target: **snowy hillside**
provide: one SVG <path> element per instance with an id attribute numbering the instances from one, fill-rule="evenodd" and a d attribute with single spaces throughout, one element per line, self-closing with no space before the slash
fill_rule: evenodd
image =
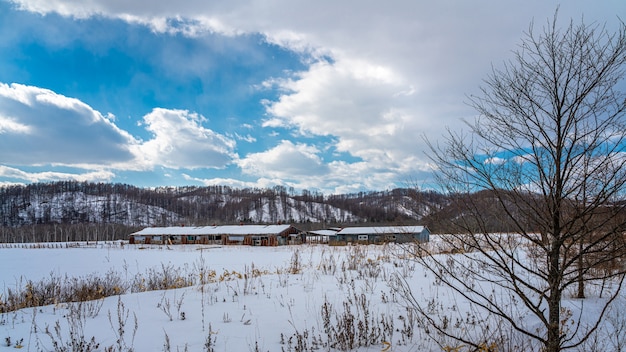
<path id="1" fill-rule="evenodd" d="M 101 196 L 90 195 L 81 192 L 54 194 L 47 197 L 39 195 L 31 198 L 30 202 L 18 208 L 17 219 L 26 224 L 47 223 L 51 222 L 60 223 L 113 223 L 131 226 L 144 226 L 151 224 L 176 223 L 182 221 L 181 217 L 175 213 L 159 207 L 135 202 L 122 195 L 116 194 Z"/>
<path id="2" fill-rule="evenodd" d="M 4 226 L 17 226 L 39 224 L 109 223 L 130 226 L 164 226 L 184 223 L 198 225 L 241 222 L 268 223 L 288 222 L 293 223 L 322 223 L 389 222 L 401 220 L 417 220 L 429 213 L 429 207 L 423 204 L 417 204 L 414 197 L 408 196 L 409 190 L 399 190 L 328 196 L 306 191 L 299 193 L 279 187 L 271 189 L 234 189 L 220 186 L 202 187 L 165 187 L 153 189 L 144 189 L 126 185 L 67 182 L 35 185 L 0 187 L 0 224 Z"/>

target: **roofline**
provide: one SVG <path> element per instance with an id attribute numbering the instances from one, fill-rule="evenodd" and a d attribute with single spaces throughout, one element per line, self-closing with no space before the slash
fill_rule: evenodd
<path id="1" fill-rule="evenodd" d="M 249 225 L 245 225 L 218 225 L 189 227 L 183 226 L 157 227 L 148 227 L 129 235 L 134 236 L 148 236 L 171 235 L 254 235 L 258 234 L 262 235 L 273 234 L 280 234 L 291 228 L 293 228 L 299 231 L 296 227 L 290 224 Z M 244 231 L 233 231 L 236 229 Z M 252 230 L 248 232 L 244 229 Z M 263 231 L 258 231 L 260 229 Z"/>

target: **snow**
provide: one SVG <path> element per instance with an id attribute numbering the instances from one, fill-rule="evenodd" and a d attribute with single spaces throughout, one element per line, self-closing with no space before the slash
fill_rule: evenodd
<path id="1" fill-rule="evenodd" d="M 151 227 L 143 229 L 133 234 L 134 235 L 245 235 L 249 234 L 262 235 L 270 235 L 279 234 L 291 227 L 291 225 L 224 225 L 220 226 L 211 226 L 189 227 L 182 226 L 162 227 Z"/>
<path id="2" fill-rule="evenodd" d="M 414 291 L 416 298 L 433 303 L 433 315 L 466 316 L 466 303 L 436 281 L 429 273 L 412 259 L 403 257 L 401 247 L 393 245 L 377 245 L 334 247 L 318 245 L 267 247 L 187 245 L 168 246 L 148 245 L 130 245 L 123 242 L 101 243 L 71 245 L 66 244 L 6 245 L 0 248 L 0 264 L 1 302 L 8 289 L 15 290 L 23 287 L 28 280 L 39 281 L 55 276 L 84 277 L 115 272 L 125 279 L 148 278 L 151 273 L 167 270 L 178 275 L 197 275 L 202 267 L 204 284 L 175 289 L 128 293 L 82 304 L 83 317 L 79 324 L 73 321 L 74 331 L 82 331 L 87 340 L 93 336 L 102 350 L 109 345 L 131 347 L 136 351 L 204 351 L 209 338 L 215 351 L 267 351 L 296 350 L 297 338 L 305 333 L 309 334 L 307 347 L 312 347 L 312 336 L 328 341 L 322 307 L 330 308 L 332 325 L 349 310 L 358 320 L 366 314 L 382 328 L 385 318 L 394 325 L 387 335 L 373 343 L 354 349 L 361 351 L 381 351 L 391 345 L 390 351 L 437 351 L 442 350 L 418 324 L 409 325 L 410 315 L 405 302 L 390 286 L 395 274 L 401 276 Z M 11 351 L 16 342 L 21 341 L 25 351 L 53 350 L 53 340 L 68 342 L 72 326 L 68 318 L 78 304 L 58 304 L 35 308 L 28 308 L 0 314 L 0 351 Z M 585 301 L 585 309 L 596 310 L 603 299 L 593 298 Z M 580 301 L 570 300 L 563 305 L 571 308 L 575 318 L 581 305 Z M 521 312 L 519 316 L 529 326 L 538 325 L 534 318 Z M 620 321 L 607 319 L 606 327 L 615 326 Z M 53 332 L 57 321 L 61 329 L 60 337 Z M 12 347 L 4 346 L 4 338 L 10 338 Z M 133 338 L 134 319 L 138 322 L 136 332 Z M 123 324 L 124 332 L 120 339 L 119 330 Z M 321 351 L 334 350 L 323 345 Z"/>
<path id="3" fill-rule="evenodd" d="M 317 230 L 309 231 L 310 234 L 321 236 L 332 236 L 336 235 L 338 231 L 337 230 L 321 229 L 322 230 Z"/>

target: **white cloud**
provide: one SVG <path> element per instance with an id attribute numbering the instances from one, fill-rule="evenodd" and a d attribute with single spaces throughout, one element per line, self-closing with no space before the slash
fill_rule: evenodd
<path id="1" fill-rule="evenodd" d="M 46 89 L 18 84 L 8 85 L 0 82 L 0 130 L 2 134 L 0 141 L 0 159 L 3 163 L 17 165 L 38 165 L 45 164 L 68 165 L 98 165 L 128 161 L 134 157 L 128 147 L 136 142 L 128 133 L 116 127 L 111 120 L 77 99 L 69 98 Z"/>
<path id="2" fill-rule="evenodd" d="M 229 164 L 237 156 L 234 152 L 235 141 L 227 137 L 202 126 L 206 119 L 200 115 L 184 110 L 172 110 L 157 108 L 144 117 L 145 128 L 153 134 L 153 138 L 137 146 L 137 156 L 142 159 L 142 163 L 149 165 L 161 165 L 172 169 L 187 168 L 191 169 L 198 168 L 222 168 Z"/>
<path id="3" fill-rule="evenodd" d="M 269 150 L 262 152 L 249 154 L 244 158 L 236 162 L 245 174 L 281 179 L 291 179 L 315 175 L 326 174 L 328 170 L 319 155 L 319 151 L 317 148 L 303 144 L 294 144 L 289 141 L 283 140 L 279 145 Z"/>
<path id="4" fill-rule="evenodd" d="M 200 183 L 206 186 L 213 186 L 215 185 L 226 186 L 234 188 L 264 188 L 282 184 L 283 182 L 277 179 L 275 183 L 271 181 L 264 178 L 261 178 L 255 181 L 244 181 L 239 179 L 227 178 L 212 178 L 208 179 L 204 178 L 192 177 L 186 174 L 183 174 L 183 178 L 186 180 Z"/>
<path id="5" fill-rule="evenodd" d="M 238 140 L 244 141 L 250 143 L 256 142 L 257 139 L 249 134 L 245 135 L 241 135 L 237 133 L 235 133 L 235 138 Z"/>
<path id="6" fill-rule="evenodd" d="M 264 82 L 263 86 L 277 88 L 282 93 L 278 99 L 265 102 L 268 116 L 263 125 L 270 128 L 290 128 L 306 136 L 317 135 L 332 136 L 338 151 L 349 153 L 362 161 L 353 164 L 319 159 L 319 152 L 301 143 L 282 143 L 269 151 L 248 155 L 237 163 L 246 174 L 258 173 L 270 180 L 288 175 L 298 175 L 305 185 L 344 184 L 349 189 L 363 186 L 377 188 L 399 182 L 428 168 L 427 149 L 422 136 L 434 141 L 445 133 L 445 127 L 460 128 L 459 118 L 474 115 L 464 102 L 466 94 L 474 93 L 492 67 L 509 58 L 533 18 L 539 26 L 554 13 L 557 4 L 540 0 L 513 3 L 494 0 L 463 2 L 448 0 L 430 2 L 407 0 L 390 3 L 333 1 L 297 2 L 288 0 L 178 1 L 157 0 L 147 3 L 140 1 L 11 0 L 22 9 L 43 14 L 53 12 L 72 17 L 107 16 L 145 25 L 158 33 L 176 33 L 194 37 L 209 32 L 232 36 L 259 32 L 267 41 L 301 54 L 310 60 L 308 68 L 285 80 L 275 79 Z M 162 164 L 173 168 L 224 167 L 234 156 L 234 141 L 200 126 L 201 122 L 189 113 L 155 110 L 145 124 L 155 137 L 136 149 L 145 156 L 144 165 Z M 584 12 L 586 22 L 614 20 L 615 14 L 626 11 L 626 4 L 621 0 L 606 1 L 601 4 L 580 0 L 574 0 L 560 5 L 560 17 L 579 19 Z M 312 175 L 300 170 L 307 162 Z M 324 174 L 325 180 L 315 178 Z"/>
<path id="7" fill-rule="evenodd" d="M 116 126 L 114 116 L 110 114 L 104 115 L 77 99 L 67 97 L 42 88 L 17 84 L 0 84 L 0 160 L 6 165 L 49 165 L 66 166 L 97 170 L 105 168 L 113 170 L 149 170 L 157 166 L 172 168 L 223 168 L 237 158 L 234 152 L 235 141 L 202 126 L 207 121 L 202 116 L 182 110 L 155 109 L 144 117 L 143 125 L 154 137 L 144 142 L 136 139 Z M 39 173 L 32 177 L 25 173 L 15 176 L 24 179 L 53 180 L 66 174 L 57 173 Z M 98 172 L 86 175 L 97 180 L 110 178 L 111 174 Z M 83 178 L 68 173 L 66 178 L 77 179 Z"/>
<path id="8" fill-rule="evenodd" d="M 43 15 L 50 13 L 57 13 L 64 16 L 69 16 L 77 18 L 86 18 L 105 11 L 96 2 L 92 2 L 72 1 L 74 2 L 54 1 L 37 0 L 33 1 L 11 1 L 17 5 L 19 9 L 37 13 Z"/>
<path id="9" fill-rule="evenodd" d="M 513 157 L 513 161 L 519 164 L 523 164 L 532 160 L 533 160 L 533 158 L 532 154 L 523 154 L 525 155 L 520 155 Z"/>
<path id="10" fill-rule="evenodd" d="M 300 143 L 296 144 L 289 141 L 283 140 L 280 144 L 268 151 L 250 154 L 237 162 L 245 175 L 257 177 L 256 181 L 242 183 L 249 187 L 271 187 L 275 185 L 289 186 L 298 189 L 317 189 L 329 193 L 344 193 L 357 192 L 364 189 L 387 189 L 396 187 L 396 177 L 404 171 L 400 169 L 391 170 L 382 167 L 377 168 L 366 162 L 356 162 L 332 161 L 327 163 L 319 156 L 320 152 L 318 148 Z M 221 182 L 227 182 L 221 184 L 237 184 L 223 179 L 203 180 L 204 184 L 217 184 Z"/>
<path id="11" fill-rule="evenodd" d="M 115 175 L 114 173 L 105 170 L 81 173 L 44 172 L 27 172 L 18 169 L 0 165 L 0 177 L 4 177 L 23 180 L 29 182 L 47 182 L 63 180 L 72 180 L 82 182 L 108 182 L 112 180 Z"/>
<path id="12" fill-rule="evenodd" d="M 484 163 L 488 165 L 490 164 L 493 165 L 502 165 L 506 163 L 508 159 L 504 159 L 499 157 L 490 157 L 485 160 Z"/>
<path id="13" fill-rule="evenodd" d="M 7 117 L 0 116 L 0 134 L 7 133 L 23 134 L 27 134 L 31 131 L 31 127 L 27 125 L 23 124 L 19 122 L 15 118 Z"/>
<path id="14" fill-rule="evenodd" d="M 432 122 L 423 122 L 418 109 L 413 109 L 415 89 L 389 68 L 382 66 L 371 66 L 366 61 L 346 61 L 333 64 L 322 62 L 312 65 L 309 70 L 295 79 L 280 82 L 281 88 L 289 92 L 282 96 L 278 101 L 268 104 L 267 111 L 273 117 L 264 122 L 264 127 L 295 127 L 304 135 L 331 135 L 337 138 L 336 147 L 338 151 L 349 153 L 362 159 L 373 173 L 376 169 L 397 169 L 418 170 L 425 165 L 423 138 L 431 128 Z M 394 174 L 389 174 L 389 182 L 399 182 Z"/>
<path id="15" fill-rule="evenodd" d="M 394 94 L 406 88 L 401 79 L 388 68 L 381 66 L 371 66 L 362 61 L 345 61 L 340 63 L 319 62 L 311 66 L 308 71 L 300 73 L 293 79 L 273 82 L 282 90 L 287 91 L 277 102 L 267 102 L 268 113 L 273 117 L 264 123 L 264 127 L 298 127 L 303 134 L 311 133 L 321 135 L 339 135 L 350 133 L 361 135 L 363 130 L 382 123 L 381 115 L 389 106 Z"/>

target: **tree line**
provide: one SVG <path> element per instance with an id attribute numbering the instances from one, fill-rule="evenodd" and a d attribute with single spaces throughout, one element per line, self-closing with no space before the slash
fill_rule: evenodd
<path id="1" fill-rule="evenodd" d="M 412 189 L 400 189 L 327 195 L 314 191 L 305 190 L 297 192 L 292 188 L 278 186 L 271 188 L 247 188 L 241 189 L 224 186 L 192 186 L 143 188 L 125 184 L 61 181 L 0 187 L 0 220 L 2 240 L 34 241 L 93 240 L 123 238 L 130 230 L 150 226 L 165 226 L 180 225 L 199 226 L 217 224 L 250 223 L 296 223 L 304 230 L 349 224 L 413 224 L 426 220 L 435 209 L 442 209 L 448 198 L 435 192 Z"/>

